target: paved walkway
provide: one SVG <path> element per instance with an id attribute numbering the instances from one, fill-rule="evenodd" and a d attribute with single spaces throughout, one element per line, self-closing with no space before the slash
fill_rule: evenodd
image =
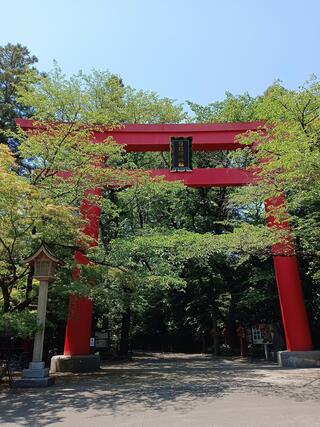
<path id="1" fill-rule="evenodd" d="M 259 363 L 251 363 L 238 359 L 215 359 L 202 355 L 154 355 L 137 357 L 131 363 L 106 365 L 102 371 L 93 375 L 58 376 L 55 385 L 47 389 L 34 389 L 26 391 L 14 390 L 0 392 L 0 426 L 30 426 L 35 427 L 50 426 L 159 427 L 187 426 L 200 427 L 269 427 L 288 426 L 301 427 L 320 426 L 320 369 L 294 370 L 279 369 L 275 364 Z"/>

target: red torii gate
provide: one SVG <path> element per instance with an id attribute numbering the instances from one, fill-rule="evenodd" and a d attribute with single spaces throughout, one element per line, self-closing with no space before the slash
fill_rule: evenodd
<path id="1" fill-rule="evenodd" d="M 243 122 L 239 123 L 209 124 L 165 124 L 153 125 L 143 124 L 126 125 L 111 131 L 106 128 L 93 133 L 93 142 L 103 142 L 107 137 L 111 136 L 129 152 L 142 152 L 169 151 L 171 137 L 192 137 L 192 150 L 197 151 L 235 150 L 244 147 L 235 140 L 239 134 L 249 131 L 256 131 L 265 124 L 261 122 Z M 312 344 L 301 284 L 297 261 L 291 242 L 274 245 L 272 249 L 275 273 L 286 341 L 287 351 L 307 351 L 312 349 Z M 253 176 L 249 171 L 238 168 L 207 168 L 205 169 L 196 169 L 186 172 L 174 172 L 167 169 L 153 170 L 149 173 L 153 176 L 164 176 L 167 181 L 183 181 L 186 186 L 195 187 L 219 187 L 248 185 L 253 182 Z M 83 356 L 91 354 L 89 342 L 91 333 L 92 311 L 92 302 L 87 298 L 81 298 L 71 295 L 70 299 L 65 341 L 64 355 Z M 88 201 L 84 201 L 80 207 L 81 213 L 88 219 L 88 224 L 85 229 L 85 234 L 97 239 L 99 232 L 100 207 L 89 205 Z M 31 130 L 39 127 L 30 120 L 18 119 L 17 124 L 24 130 Z M 79 264 L 87 264 L 88 260 L 80 253 L 76 253 L 75 258 Z M 269 226 L 288 227 L 288 223 L 275 224 L 274 219 L 271 215 L 268 220 Z M 279 199 L 271 204 L 283 203 Z"/>

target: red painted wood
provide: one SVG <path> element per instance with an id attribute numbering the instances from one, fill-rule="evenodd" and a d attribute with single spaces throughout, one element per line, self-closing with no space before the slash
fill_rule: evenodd
<path id="1" fill-rule="evenodd" d="M 275 273 L 284 329 L 287 348 L 288 351 L 305 351 L 312 350 L 312 343 L 309 326 L 309 323 L 306 311 L 296 256 L 283 256 L 275 255 L 273 257 Z"/>
<path id="2" fill-rule="evenodd" d="M 135 152 L 158 151 L 169 151 L 170 137 L 192 137 L 193 151 L 232 150 L 244 147 L 235 140 L 236 136 L 249 130 L 256 131 L 265 124 L 262 122 L 240 122 L 238 123 L 208 124 L 162 124 L 154 125 L 138 124 L 126 125 L 110 131 L 106 128 L 101 127 L 101 131 L 94 133 L 94 142 L 103 142 L 108 136 L 112 136 L 119 144 L 125 145 L 125 150 Z M 25 130 L 41 129 L 39 123 L 34 124 L 31 120 L 23 119 L 17 119 L 15 123 Z"/>
<path id="3" fill-rule="evenodd" d="M 245 170 L 237 168 L 204 168 L 202 169 L 195 169 L 190 172 L 172 172 L 166 169 L 151 170 L 150 173 L 151 177 L 162 176 L 168 181 L 182 181 L 186 186 L 198 188 L 211 187 L 243 186 L 253 182 L 253 174 Z"/>
<path id="4" fill-rule="evenodd" d="M 64 350 L 64 355 L 76 356 L 77 355 L 88 355 L 90 352 L 90 339 L 92 323 L 92 311 L 93 305 L 91 299 L 84 297 L 79 297 L 75 295 L 70 295 L 65 339 Z"/>
<path id="5" fill-rule="evenodd" d="M 283 323 L 287 348 L 290 351 L 303 351 L 312 350 L 312 343 L 309 326 L 309 322 L 306 311 L 297 259 L 295 255 L 294 246 L 289 223 L 285 218 L 280 220 L 270 213 L 267 217 L 268 227 L 279 229 L 285 233 L 280 242 L 273 243 L 272 250 L 275 274 Z M 285 197 L 283 193 L 282 195 L 266 201 L 265 204 L 267 213 L 272 211 L 273 208 L 282 207 L 285 203 Z"/>
<path id="6" fill-rule="evenodd" d="M 64 355 L 86 355 L 90 354 L 90 340 L 92 325 L 92 314 L 93 304 L 89 297 L 78 297 L 77 295 L 71 294 L 69 298 L 69 304 L 64 349 Z M 83 231 L 86 235 L 92 238 L 91 246 L 95 246 L 99 233 L 100 207 L 88 199 L 84 199 L 81 204 L 80 209 L 80 213 L 86 221 Z M 83 252 L 79 251 L 75 251 L 75 261 L 81 265 L 88 265 L 90 262 Z M 88 190 L 87 195 L 101 196 L 101 189 Z M 74 280 L 80 279 L 80 270 L 77 266 L 73 271 L 72 275 Z M 67 178 L 69 174 L 64 174 L 64 177 Z"/>
<path id="7" fill-rule="evenodd" d="M 221 123 L 200 123 L 178 124 L 128 124 L 124 125 L 118 129 L 113 129 L 114 132 L 118 132 L 141 133 L 141 132 L 148 133 L 174 133 L 183 131 L 184 132 L 199 132 L 203 131 L 216 132 L 225 132 L 232 131 L 245 132 L 248 130 L 256 130 L 266 124 L 262 121 L 256 121 L 254 122 L 243 122 Z M 40 122 L 38 122 L 28 119 L 17 118 L 15 121 L 18 126 L 25 130 L 30 129 L 42 129 Z M 108 131 L 109 127 L 107 126 L 100 126 L 102 131 Z M 45 126 L 43 126 L 44 130 Z"/>
<path id="8" fill-rule="evenodd" d="M 274 228 L 283 231 L 283 236 L 282 240 L 272 245 L 272 255 L 294 255 L 295 251 L 294 242 L 292 238 L 290 226 L 288 221 L 284 218 L 280 220 L 271 213 L 274 208 L 281 208 L 284 210 L 285 203 L 285 198 L 284 194 L 279 196 L 265 201 L 265 206 L 267 214 L 267 224 L 269 228 Z M 287 215 L 285 211 L 283 213 L 286 217 Z"/>

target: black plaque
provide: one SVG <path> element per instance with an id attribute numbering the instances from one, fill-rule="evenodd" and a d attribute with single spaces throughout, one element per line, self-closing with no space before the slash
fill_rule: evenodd
<path id="1" fill-rule="evenodd" d="M 192 137 L 171 137 L 171 143 L 170 147 L 171 151 L 171 171 L 192 171 Z"/>

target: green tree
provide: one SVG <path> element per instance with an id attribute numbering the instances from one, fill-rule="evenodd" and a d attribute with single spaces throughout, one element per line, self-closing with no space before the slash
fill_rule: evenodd
<path id="1" fill-rule="evenodd" d="M 127 163 L 122 147 L 109 138 L 102 144 L 90 144 L 93 131 L 102 124 L 112 127 L 121 125 L 126 119 L 126 88 L 119 77 L 107 72 L 94 71 L 90 76 L 80 73 L 68 79 L 56 64 L 54 69 L 46 75 L 39 76 L 34 70 L 30 70 L 16 85 L 19 105 L 32 113 L 31 118 L 43 126 L 39 132 L 28 133 L 18 129 L 16 133 L 10 129 L 6 134 L 19 141 L 19 155 L 30 163 L 30 168 L 21 176 L 16 175 L 17 165 L 16 160 L 4 149 L 1 153 L 1 178 L 6 184 L 1 190 L 1 208 L 0 217 L 2 229 L 0 245 L 2 313 L 11 313 L 11 317 L 6 314 L 2 316 L 2 325 L 12 319 L 12 324 L 17 328 L 15 312 L 27 308 L 34 298 L 36 289 L 32 281 L 32 271 L 22 266 L 22 260 L 34 250 L 43 241 L 54 247 L 55 252 L 67 261 L 64 267 L 59 271 L 52 298 L 61 298 L 71 292 L 90 294 L 90 289 L 86 283 L 97 275 L 93 265 L 83 269 L 80 282 L 74 285 L 70 284 L 71 272 L 74 265 L 72 258 L 75 249 L 85 251 L 93 241 L 81 233 L 84 223 L 77 213 L 81 201 L 85 197 L 92 203 L 99 203 L 94 195 L 88 195 L 88 190 L 125 186 L 136 179 L 133 173 L 128 174 L 124 168 Z M 160 117 L 160 106 L 156 106 L 158 113 L 154 112 L 154 121 Z M 154 93 L 152 96 L 155 104 L 163 102 Z M 21 331 L 26 332 L 25 323 L 21 322 Z M 140 181 L 144 174 L 137 170 Z"/>
<path id="2" fill-rule="evenodd" d="M 109 138 L 104 144 L 90 144 L 92 133 L 92 122 L 99 122 L 101 111 L 97 107 L 97 116 L 95 120 L 88 90 L 80 88 L 72 77 L 69 81 L 57 69 L 48 75 L 40 77 L 33 72 L 26 73 L 17 88 L 19 103 L 32 110 L 32 119 L 60 119 L 65 112 L 68 118 L 81 119 L 81 123 L 75 120 L 70 123 L 62 122 L 58 124 L 51 121 L 42 122 L 43 126 L 42 131 L 29 134 L 19 129 L 14 134 L 11 129 L 7 133 L 18 141 L 18 154 L 29 162 L 32 166 L 21 175 L 16 173 L 18 168 L 17 157 L 13 157 L 4 145 L 0 152 L 1 162 L 1 181 L 0 198 L 1 202 L 0 215 L 1 230 L 0 241 L 0 276 L 2 296 L 2 313 L 12 313 L 11 319 L 15 320 L 14 311 L 26 309 L 27 314 L 29 304 L 33 301 L 36 287 L 32 280 L 32 271 L 22 265 L 23 259 L 35 250 L 43 241 L 52 246 L 57 254 L 66 260 L 65 266 L 59 274 L 66 278 L 65 271 L 69 271 L 69 280 L 62 288 L 70 284 L 74 250 L 85 250 L 91 240 L 81 232 L 86 221 L 80 218 L 78 213 L 80 203 L 85 197 L 95 204 L 96 198 L 87 194 L 87 190 L 103 188 L 112 182 L 123 183 L 128 177 L 127 172 L 115 171 L 113 167 L 122 157 L 122 148 Z M 88 113 L 86 126 L 82 116 L 77 116 L 80 101 Z M 96 167 L 98 159 L 108 158 L 108 168 Z M 2 316 L 3 322 L 8 324 L 10 316 L 6 314 Z M 114 118 L 110 117 L 108 122 L 115 122 Z M 79 293 L 84 289 L 78 284 Z M 56 103 L 52 102 L 55 95 Z M 64 172 L 63 177 L 58 171 Z M 27 329 L 23 327 L 24 334 Z M 71 285 L 68 292 L 72 291 Z"/>
<path id="3" fill-rule="evenodd" d="M 284 192 L 286 196 L 286 207 L 288 211 L 292 233 L 295 238 L 296 247 L 303 273 L 303 281 L 311 320 L 315 331 L 319 326 L 319 300 L 318 296 L 320 279 L 319 272 L 319 211 L 320 201 L 319 197 L 320 157 L 319 145 L 320 129 L 320 84 L 317 77 L 313 76 L 310 80 L 296 90 L 288 90 L 282 86 L 281 82 L 277 82 L 266 90 L 265 94 L 259 98 L 256 107 L 257 117 L 266 119 L 266 128 L 267 138 L 260 133 L 251 133 L 241 140 L 246 144 L 256 143 L 256 148 L 252 162 L 253 166 L 259 165 L 260 184 L 253 191 L 243 190 L 242 194 L 248 205 L 258 196 L 261 200 L 275 197 Z M 284 214 L 283 208 L 275 209 L 273 213 L 281 218 Z M 319 335 L 315 334 L 315 338 L 319 344 Z"/>
<path id="4" fill-rule="evenodd" d="M 38 60 L 35 56 L 30 54 L 28 48 L 19 44 L 8 44 L 0 47 L 0 130 L 3 131 L 15 128 L 15 117 L 29 117 L 31 113 L 30 107 L 25 105 L 19 101 L 18 96 L 17 87 L 22 81 L 31 68 L 35 70 L 33 66 Z M 0 142 L 7 142 L 7 137 L 0 131 Z"/>
<path id="5" fill-rule="evenodd" d="M 65 268 L 70 271 L 72 260 L 71 248 L 67 250 L 67 245 L 74 243 L 80 238 L 79 229 L 80 224 L 71 207 L 58 203 L 46 192 L 32 184 L 14 171 L 18 166 L 8 147 L 0 145 L 0 179 L 2 184 L 0 188 L 0 287 L 1 291 L 0 302 L 0 330 L 12 326 L 18 335 L 26 335 L 31 334 L 35 326 L 35 320 L 34 313 L 27 308 L 35 298 L 37 286 L 32 280 L 33 271 L 23 264 L 23 259 L 30 255 L 44 241 L 54 246 L 56 252 L 66 260 Z"/>

